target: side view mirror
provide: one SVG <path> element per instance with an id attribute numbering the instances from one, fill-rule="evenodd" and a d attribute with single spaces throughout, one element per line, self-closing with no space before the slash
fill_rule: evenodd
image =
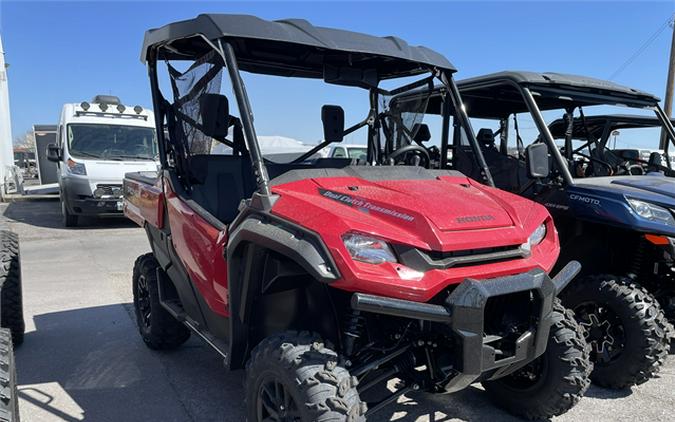
<path id="1" fill-rule="evenodd" d="M 227 136 L 230 121 L 229 108 L 229 102 L 226 96 L 219 94 L 204 94 L 199 101 L 201 121 L 202 121 L 202 132 L 208 136 L 217 139 L 221 139 Z"/>
<path id="2" fill-rule="evenodd" d="M 529 145 L 526 149 L 526 160 L 528 175 L 528 177 L 536 179 L 548 177 L 550 173 L 548 151 L 548 145 L 541 143 Z"/>
<path id="3" fill-rule="evenodd" d="M 52 162 L 58 162 L 60 161 L 62 157 L 60 148 L 55 144 L 48 144 L 47 147 L 47 159 Z"/>
<path id="4" fill-rule="evenodd" d="M 321 111 L 321 119 L 323 124 L 324 140 L 327 142 L 342 142 L 344 135 L 344 111 L 341 106 L 331 105 L 323 105 Z"/>

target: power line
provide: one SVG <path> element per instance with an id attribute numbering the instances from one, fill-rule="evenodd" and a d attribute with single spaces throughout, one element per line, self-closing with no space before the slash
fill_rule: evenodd
<path id="1" fill-rule="evenodd" d="M 609 78 L 609 80 L 613 80 L 621 73 L 647 49 L 661 34 L 667 27 L 672 26 L 674 21 L 674 17 L 670 16 L 644 43 L 620 66 L 613 72 Z"/>

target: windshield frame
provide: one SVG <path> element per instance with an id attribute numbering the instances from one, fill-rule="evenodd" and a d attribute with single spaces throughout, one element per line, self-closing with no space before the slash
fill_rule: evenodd
<path id="1" fill-rule="evenodd" d="M 572 110 L 592 106 L 625 106 L 632 109 L 650 110 L 654 112 L 660 124 L 660 128 L 669 135 L 670 142 L 665 143 L 664 153 L 668 158 L 668 147 L 671 142 L 675 145 L 675 130 L 670 119 L 665 118 L 665 114 L 657 103 L 653 104 L 628 103 L 616 97 L 616 101 L 610 101 L 613 97 L 609 95 L 598 97 L 598 101 L 588 105 L 582 106 L 576 102 L 570 94 L 578 91 L 570 90 L 560 90 L 550 91 L 550 97 L 560 98 L 562 96 L 572 99 L 573 106 L 568 108 Z M 518 86 L 538 129 L 540 135 L 544 137 L 550 152 L 553 156 L 567 184 L 575 184 L 566 160 L 555 143 L 555 138 L 552 134 L 549 127 L 533 94 L 529 87 L 518 84 Z M 609 137 L 609 126 L 606 125 L 601 136 L 595 141 L 587 139 L 581 147 L 571 149 L 570 153 L 575 152 L 594 144 L 603 149 L 607 149 L 606 142 Z M 546 98 L 544 94 L 548 90 L 536 88 L 537 97 Z M 565 106 L 561 104 L 558 110 L 566 110 Z M 670 160 L 666 160 L 668 167 L 670 167 Z M 570 175 L 568 179 L 565 174 Z M 551 107 L 546 110 L 553 110 Z"/>
<path id="2" fill-rule="evenodd" d="M 159 145 L 156 128 L 148 126 L 126 125 L 105 123 L 89 122 L 70 122 L 65 125 L 64 137 L 65 136 L 64 144 L 67 145 L 68 154 L 74 158 L 82 159 L 86 160 L 89 159 L 107 161 L 156 161 L 159 150 Z M 76 150 L 74 152 L 71 144 L 72 140 L 70 135 L 72 126 L 100 126 L 117 127 L 137 129 L 145 129 L 151 131 L 153 135 L 153 138 L 151 142 L 154 145 L 152 157 L 138 157 L 134 158 L 132 154 L 104 156 Z"/>

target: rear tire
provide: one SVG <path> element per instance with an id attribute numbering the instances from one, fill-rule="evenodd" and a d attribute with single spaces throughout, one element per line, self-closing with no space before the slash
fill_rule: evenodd
<path id="1" fill-rule="evenodd" d="M 65 227 L 76 227 L 78 224 L 78 215 L 72 214 L 69 212 L 68 207 L 66 203 L 66 199 L 62 197 L 61 202 L 62 222 Z"/>
<path id="2" fill-rule="evenodd" d="M 575 320 L 572 312 L 562 307 L 559 300 L 555 299 L 553 308 L 551 329 L 546 350 L 544 354 L 529 364 L 513 373 L 496 380 L 484 381 L 482 384 L 491 400 L 498 405 L 513 414 L 531 420 L 546 419 L 563 414 L 575 406 L 585 393 L 591 383 L 589 377 L 592 367 L 589 357 L 589 348 L 584 339 L 583 331 Z"/>
<path id="3" fill-rule="evenodd" d="M 564 305 L 573 310 L 580 325 L 584 328 L 587 341 L 591 347 L 591 359 L 594 363 L 594 368 L 591 378 L 594 383 L 607 388 L 620 389 L 644 383 L 654 376 L 660 369 L 668 353 L 669 345 L 667 321 L 661 307 L 654 297 L 643 288 L 627 279 L 611 275 L 587 276 L 575 281 L 566 288 L 562 295 Z"/>
<path id="4" fill-rule="evenodd" d="M 0 395 L 0 422 L 19 422 L 19 417 L 18 398 L 16 384 L 16 371 L 11 332 L 7 329 L 0 329 L 0 388 L 3 392 Z"/>
<path id="5" fill-rule="evenodd" d="M 246 366 L 245 391 L 247 421 L 252 422 L 261 422 L 267 418 L 271 420 L 291 420 L 305 422 L 336 421 L 365 422 L 366 403 L 361 401 L 356 389 L 357 381 L 346 369 L 338 364 L 338 355 L 326 347 L 318 337 L 306 332 L 287 332 L 267 338 L 255 347 Z"/>
<path id="6" fill-rule="evenodd" d="M 24 339 L 25 325 L 23 314 L 21 273 L 19 241 L 19 237 L 16 233 L 6 230 L 0 230 L 0 326 L 11 330 L 14 347 L 22 344 Z"/>
<path id="7" fill-rule="evenodd" d="M 171 315 L 161 304 L 159 300 L 159 295 L 157 275 L 158 264 L 152 253 L 148 253 L 139 257 L 134 264 L 132 284 L 135 314 L 140 334 L 148 347 L 154 350 L 166 350 L 176 348 L 184 343 L 190 336 L 190 330 Z"/>

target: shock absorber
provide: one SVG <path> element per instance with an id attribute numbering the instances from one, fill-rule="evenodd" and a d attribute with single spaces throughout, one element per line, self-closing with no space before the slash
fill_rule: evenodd
<path id="1" fill-rule="evenodd" d="M 644 237 L 640 236 L 631 262 L 629 273 L 633 274 L 636 278 L 640 276 L 644 262 L 645 254 L 645 241 Z"/>
<path id="2" fill-rule="evenodd" d="M 357 310 L 352 310 L 347 316 L 345 321 L 344 338 L 344 352 L 346 356 L 351 356 L 353 353 L 355 343 L 362 335 L 364 327 L 364 319 Z"/>

